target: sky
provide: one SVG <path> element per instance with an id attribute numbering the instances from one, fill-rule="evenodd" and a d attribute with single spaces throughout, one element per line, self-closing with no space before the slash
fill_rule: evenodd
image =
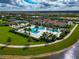
<path id="1" fill-rule="evenodd" d="M 0 0 L 0 11 L 78 11 L 79 9 L 79 0 Z"/>

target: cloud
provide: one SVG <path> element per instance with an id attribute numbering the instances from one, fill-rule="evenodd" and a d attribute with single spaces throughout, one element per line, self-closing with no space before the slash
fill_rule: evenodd
<path id="1" fill-rule="evenodd" d="M 0 0 L 0 11 L 5 11 L 3 10 L 10 11 L 58 11 L 61 10 L 59 11 L 66 10 L 79 10 L 79 1 L 77 0 L 26 0 L 28 1 L 22 0 Z"/>

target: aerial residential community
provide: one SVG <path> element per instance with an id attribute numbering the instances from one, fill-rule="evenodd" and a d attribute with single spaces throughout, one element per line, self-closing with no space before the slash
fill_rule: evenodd
<path id="1" fill-rule="evenodd" d="M 78 23 L 79 25 L 79 19 L 78 21 L 79 16 L 78 14 L 74 15 L 71 14 L 67 16 L 66 14 L 63 14 L 63 16 L 61 15 L 57 15 L 51 14 L 53 15 L 49 14 L 51 15 L 44 15 L 40 14 L 36 15 L 35 13 L 35 15 L 29 14 L 31 15 L 27 14 L 29 15 L 25 14 L 2 14 L 4 15 L 0 15 L 0 54 L 3 55 L 3 54 L 6 55 L 28 55 L 26 56 L 31 55 L 35 55 L 47 53 L 51 52 L 55 52 L 63 49 L 68 47 L 76 42 L 79 37 L 78 35 L 79 33 L 79 27 Z"/>
<path id="2" fill-rule="evenodd" d="M 79 59 L 79 0 L 0 0 L 0 59 Z"/>
<path id="3" fill-rule="evenodd" d="M 0 23 L 1 29 L 4 29 L 1 31 L 6 30 L 4 31 L 8 32 L 6 37 L 6 41 L 10 40 L 11 42 L 17 39 L 18 38 L 19 39 L 18 36 L 20 36 L 21 38 L 22 36 L 23 44 L 28 44 L 25 42 L 28 42 L 29 45 L 29 42 L 28 41 L 33 42 L 30 44 L 34 44 L 34 42 L 38 44 L 39 43 L 49 43 L 63 39 L 63 37 L 65 37 L 69 32 L 70 34 L 71 29 L 72 31 L 73 26 L 75 26 L 75 23 L 72 21 L 67 20 L 69 19 L 64 20 L 63 18 L 59 17 L 58 19 L 54 19 L 53 15 L 51 18 L 45 18 L 45 16 L 37 16 L 39 15 L 35 16 L 27 16 L 32 19 L 27 19 L 25 18 L 24 20 L 19 18 L 21 18 L 21 15 L 17 17 L 20 19 L 15 18 L 13 18 L 18 16 L 13 16 L 15 17 L 8 15 L 11 17 L 7 18 L 9 16 L 6 16 L 2 15 L 0 21 L 1 25 Z M 14 39 L 13 36 L 12 37 L 13 34 L 18 35 L 17 37 L 16 35 Z M 16 44 L 20 44 L 22 41 L 18 43 L 15 43 Z M 8 34 L 12 34 L 12 35 L 11 36 Z M 13 44 L 14 44 L 14 43 L 10 43 Z M 5 41 L 5 38 L 4 39 Z"/>

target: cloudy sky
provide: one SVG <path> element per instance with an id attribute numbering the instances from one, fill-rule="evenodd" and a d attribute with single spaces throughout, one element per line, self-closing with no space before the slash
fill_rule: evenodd
<path id="1" fill-rule="evenodd" d="M 74 11 L 79 10 L 79 0 L 0 0 L 0 11 Z"/>

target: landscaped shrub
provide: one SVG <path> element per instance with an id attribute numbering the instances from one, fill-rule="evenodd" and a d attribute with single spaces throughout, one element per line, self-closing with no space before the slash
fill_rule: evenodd
<path id="1" fill-rule="evenodd" d="M 26 37 L 26 35 L 21 33 L 16 32 L 13 30 L 8 31 L 11 32 L 22 36 Z"/>
<path id="2" fill-rule="evenodd" d="M 67 33 L 63 32 L 61 33 L 59 38 L 62 39 L 67 35 L 65 34 Z"/>
<path id="3" fill-rule="evenodd" d="M 70 30 L 68 29 L 67 28 L 65 32 L 66 34 L 70 33 Z"/>

